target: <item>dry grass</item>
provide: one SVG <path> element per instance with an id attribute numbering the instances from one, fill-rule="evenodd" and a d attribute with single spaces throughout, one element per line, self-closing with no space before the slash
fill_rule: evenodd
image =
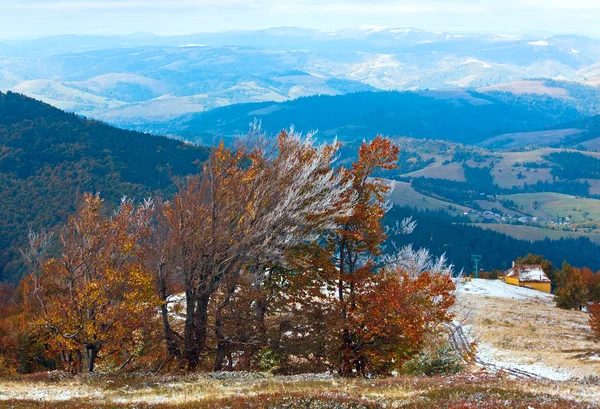
<path id="1" fill-rule="evenodd" d="M 493 230 L 502 233 L 520 240 L 533 241 L 543 240 L 547 238 L 554 240 L 558 240 L 562 238 L 567 238 L 576 239 L 582 237 L 586 237 L 596 244 L 600 244 L 600 234 L 572 232 L 570 231 L 555 230 L 544 228 L 525 225 L 498 224 L 484 223 L 472 224 L 472 225 L 485 229 Z"/>
<path id="2" fill-rule="evenodd" d="M 439 210 L 449 210 L 449 206 L 455 207 L 459 213 L 471 210 L 469 208 L 459 205 L 457 205 L 431 197 L 422 194 L 413 189 L 409 183 L 401 182 L 395 182 L 395 187 L 390 197 L 392 203 L 402 206 L 406 206 L 415 207 L 420 209 Z"/>
<path id="3" fill-rule="evenodd" d="M 132 375 L 123 377 L 109 376 L 83 376 L 75 378 L 58 380 L 33 378 L 29 377 L 0 382 L 0 408 L 57 408 L 61 409 L 156 408 L 162 409 L 191 408 L 372 408 L 489 408 L 503 407 L 514 408 L 592 408 L 595 404 L 559 397 L 566 392 L 564 388 L 551 383 L 523 382 L 483 373 L 475 373 L 441 377 L 401 377 L 373 380 L 351 380 L 319 375 L 290 377 L 278 377 L 254 374 L 225 375 L 220 379 L 206 375 L 166 377 L 162 376 Z M 76 391 L 79 396 L 66 399 Z M 578 390 L 576 385 L 570 385 L 571 390 Z"/>
<path id="4" fill-rule="evenodd" d="M 584 312 L 562 310 L 541 301 L 529 300 L 516 300 L 468 295 L 458 298 L 457 309 L 460 315 L 469 311 L 469 321 L 474 335 L 480 342 L 498 349 L 501 356 L 527 364 L 539 363 L 573 373 L 577 377 L 595 376 L 600 374 L 600 342 L 593 337 L 588 322 L 588 314 Z"/>

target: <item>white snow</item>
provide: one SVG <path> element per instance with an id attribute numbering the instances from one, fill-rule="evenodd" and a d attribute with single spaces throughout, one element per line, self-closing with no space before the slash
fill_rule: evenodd
<path id="1" fill-rule="evenodd" d="M 545 47 L 550 46 L 550 43 L 548 41 L 544 40 L 539 40 L 535 41 L 526 43 L 533 46 L 541 47 Z"/>
<path id="2" fill-rule="evenodd" d="M 477 346 L 477 358 L 490 370 L 510 369 L 523 371 L 540 378 L 559 381 L 565 381 L 577 376 L 566 369 L 558 367 L 545 365 L 532 359 L 521 359 L 511 356 L 511 351 L 503 351 L 480 341 Z M 531 301 L 548 305 L 554 305 L 553 295 L 526 288 L 509 285 L 500 280 L 472 279 L 472 281 L 463 283 L 457 286 L 457 298 L 468 294 L 478 296 L 523 301 Z M 471 326 L 463 325 L 466 335 L 472 341 L 476 337 Z"/>
<path id="3" fill-rule="evenodd" d="M 413 31 L 412 29 L 408 28 L 397 28 L 399 29 L 395 29 L 389 30 L 390 33 L 395 34 L 403 33 L 407 34 Z"/>
<path id="4" fill-rule="evenodd" d="M 486 62 L 473 58 L 468 58 L 460 65 L 476 64 L 480 64 L 482 68 L 490 68 L 493 66 L 492 65 Z"/>
<path id="5" fill-rule="evenodd" d="M 506 277 L 518 277 L 521 282 L 542 282 L 549 283 L 550 280 L 541 268 L 540 266 L 534 265 L 518 265 L 511 268 L 508 273 Z"/>
<path id="6" fill-rule="evenodd" d="M 566 381 L 572 378 L 573 374 L 566 370 L 560 368 L 550 367 L 538 362 L 530 363 L 523 363 L 508 356 L 509 352 L 504 352 L 484 343 L 480 343 L 477 347 L 477 357 L 487 364 L 491 364 L 496 367 L 506 369 L 514 369 L 527 372 L 540 378 L 558 381 Z"/>
<path id="7" fill-rule="evenodd" d="M 548 305 L 554 305 L 553 295 L 530 289 L 511 285 L 499 280 L 472 279 L 472 282 L 467 282 L 460 286 L 457 292 L 459 294 L 463 294 L 467 292 L 473 295 L 507 299 L 522 300 L 531 300 L 540 301 Z"/>

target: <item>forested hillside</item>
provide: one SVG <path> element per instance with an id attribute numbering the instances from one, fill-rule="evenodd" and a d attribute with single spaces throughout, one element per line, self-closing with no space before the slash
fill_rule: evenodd
<path id="1" fill-rule="evenodd" d="M 412 244 L 416 248 L 427 248 L 434 254 L 446 254 L 450 263 L 454 264 L 456 272 L 464 269 L 466 273 L 472 272 L 471 259 L 471 254 L 483 255 L 482 267 L 488 271 L 495 269 L 503 270 L 510 267 L 511 262 L 522 256 L 529 254 L 538 254 L 551 261 L 554 265 L 559 266 L 566 260 L 573 265 L 586 266 L 594 270 L 600 269 L 600 247 L 586 238 L 552 240 L 548 239 L 541 241 L 532 242 L 516 239 L 500 233 L 468 225 L 469 218 L 453 217 L 442 211 L 421 211 L 408 207 L 402 207 L 396 206 L 386 214 L 387 221 L 401 220 L 406 217 L 412 217 L 417 223 L 417 227 L 412 234 L 391 236 L 390 241 L 397 246 Z"/>
<path id="2" fill-rule="evenodd" d="M 256 119 L 261 121 L 264 129 L 270 133 L 276 133 L 292 124 L 302 130 L 319 130 L 319 137 L 331 139 L 336 136 L 345 141 L 370 138 L 377 134 L 448 140 L 456 142 L 473 144 L 498 135 L 544 129 L 581 118 L 583 114 L 572 104 L 546 95 L 516 95 L 509 93 L 484 94 L 473 91 L 425 91 L 421 92 L 362 92 L 338 96 L 313 96 L 280 103 L 267 102 L 234 105 L 192 115 L 152 128 L 158 132 L 173 134 L 195 141 L 212 141 L 211 136 L 232 136 L 247 132 L 250 122 Z"/>
<path id="3" fill-rule="evenodd" d="M 171 193 L 175 190 L 170 176 L 179 176 L 197 172 L 198 164 L 208 157 L 207 149 L 190 146 L 171 139 L 117 129 L 98 122 L 85 119 L 15 93 L 0 94 L 0 280 L 17 279 L 20 273 L 19 247 L 25 244 L 29 227 L 34 229 L 51 228 L 67 219 L 75 211 L 75 205 L 84 192 L 101 192 L 103 197 L 111 203 L 118 203 L 123 194 L 140 199 L 155 193 Z"/>

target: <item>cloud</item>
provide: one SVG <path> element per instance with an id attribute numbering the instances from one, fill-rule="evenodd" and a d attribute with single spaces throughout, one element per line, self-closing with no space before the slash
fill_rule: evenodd
<path id="1" fill-rule="evenodd" d="M 0 36 L 35 35 L 66 33 L 125 33 L 137 31 L 150 31 L 160 34 L 177 34 L 193 32 L 264 28 L 275 26 L 292 25 L 327 30 L 368 25 L 393 27 L 408 26 L 437 30 L 489 31 L 493 30 L 516 31 L 534 30 L 547 32 L 549 28 L 561 32 L 573 31 L 599 35 L 600 29 L 594 23 L 594 19 L 600 17 L 600 1 L 596 0 L 0 0 Z"/>

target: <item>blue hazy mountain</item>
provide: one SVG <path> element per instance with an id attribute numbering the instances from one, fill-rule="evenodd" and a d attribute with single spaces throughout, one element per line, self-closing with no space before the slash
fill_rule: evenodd
<path id="1" fill-rule="evenodd" d="M 536 78 L 548 78 L 573 81 L 593 85 L 600 83 L 600 41 L 580 36 L 563 35 L 541 38 L 522 35 L 441 33 L 408 28 L 349 30 L 326 32 L 290 27 L 283 27 L 264 30 L 205 33 L 166 37 L 143 33 L 126 36 L 57 36 L 47 38 L 3 41 L 0 45 L 0 90 L 12 90 L 44 101 L 62 109 L 120 125 L 144 125 L 169 121 L 182 116 L 238 103 L 274 101 L 281 102 L 312 95 L 335 95 L 372 90 L 440 90 L 478 88 Z"/>

